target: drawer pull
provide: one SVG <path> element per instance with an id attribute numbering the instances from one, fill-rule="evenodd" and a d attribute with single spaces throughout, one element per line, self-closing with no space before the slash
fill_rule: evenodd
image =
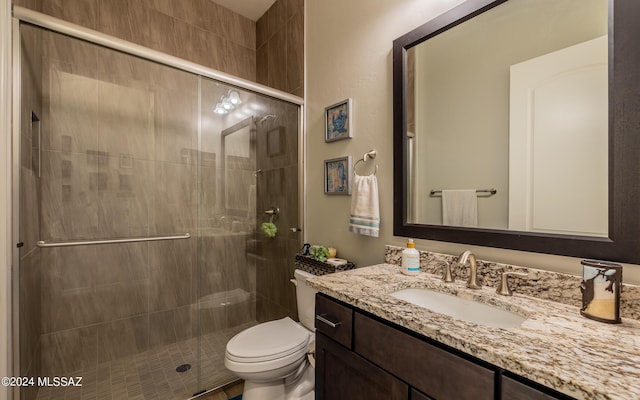
<path id="1" fill-rule="evenodd" d="M 316 319 L 328 325 L 333 328 L 335 328 L 342 324 L 342 321 L 334 322 L 324 317 L 328 314 L 323 314 L 321 315 L 316 315 Z"/>

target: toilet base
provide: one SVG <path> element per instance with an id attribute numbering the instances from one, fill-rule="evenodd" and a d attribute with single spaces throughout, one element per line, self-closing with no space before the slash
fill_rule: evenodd
<path id="1" fill-rule="evenodd" d="M 292 382 L 285 385 L 285 380 L 281 379 L 273 382 L 263 382 L 245 381 L 242 400 L 315 400 L 314 388 L 315 378 L 315 368 L 307 367 L 301 375 Z"/>
<path id="2" fill-rule="evenodd" d="M 257 383 L 258 382 L 245 381 L 244 385 L 244 389 L 242 397 L 243 400 L 286 400 L 284 380 L 278 380 L 278 381 L 266 383 L 265 382 Z"/>

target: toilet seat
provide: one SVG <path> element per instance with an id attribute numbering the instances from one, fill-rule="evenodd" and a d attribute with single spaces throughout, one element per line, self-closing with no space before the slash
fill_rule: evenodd
<path id="1" fill-rule="evenodd" d="M 226 358 L 236 363 L 262 363 L 275 360 L 301 357 L 305 354 L 312 333 L 288 317 L 279 320 L 271 321 L 254 326 L 239 333 L 228 342 L 226 349 Z"/>

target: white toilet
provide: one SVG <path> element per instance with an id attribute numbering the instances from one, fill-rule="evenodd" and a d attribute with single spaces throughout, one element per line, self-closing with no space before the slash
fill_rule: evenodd
<path id="1" fill-rule="evenodd" d="M 296 285 L 296 294 L 300 324 L 288 317 L 256 325 L 237 334 L 226 344 L 225 363 L 226 368 L 245 381 L 242 400 L 314 400 L 314 369 L 306 355 L 313 350 L 315 341 L 314 326 L 315 302 L 315 291 L 304 282 L 315 275 L 296 269 L 294 273 L 295 278 L 290 281 Z"/>

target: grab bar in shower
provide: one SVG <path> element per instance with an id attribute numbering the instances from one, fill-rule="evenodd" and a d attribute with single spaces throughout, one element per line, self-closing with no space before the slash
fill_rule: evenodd
<path id="1" fill-rule="evenodd" d="M 39 241 L 35 244 L 39 247 L 58 247 L 77 246 L 88 245 L 111 244 L 120 243 L 143 242 L 153 241 L 172 240 L 188 239 L 192 236 L 188 233 L 182 235 L 162 236 L 140 237 L 114 239 L 92 240 L 79 240 L 63 242 L 55 242 Z"/>

